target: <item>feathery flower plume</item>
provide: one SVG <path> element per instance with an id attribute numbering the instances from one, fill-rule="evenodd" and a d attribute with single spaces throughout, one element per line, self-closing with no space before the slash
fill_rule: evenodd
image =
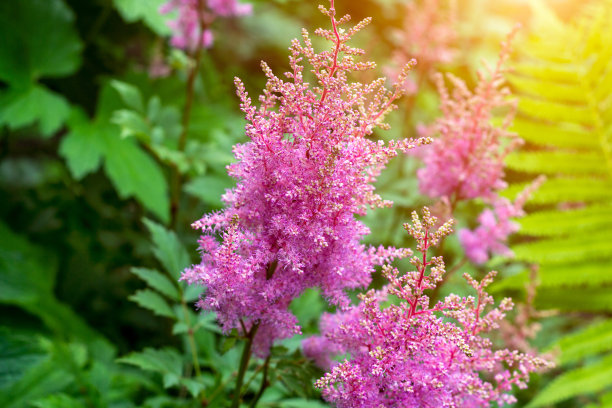
<path id="1" fill-rule="evenodd" d="M 444 77 L 439 74 L 435 77 L 441 100 L 441 108 L 443 115 L 433 125 L 433 131 L 439 135 L 429 147 L 421 152 L 425 166 L 417 171 L 421 193 L 436 198 L 446 197 L 452 202 L 476 198 L 492 199 L 498 190 L 505 188 L 506 184 L 503 180 L 504 157 L 522 142 L 515 134 L 508 131 L 514 116 L 514 102 L 508 100 L 509 90 L 500 86 L 504 83 L 503 66 L 510 53 L 510 42 L 516 29 L 502 45 L 500 56 L 495 68 L 486 75 L 482 72 L 478 72 L 479 82 L 473 93 L 462 80 L 452 75 L 447 76 L 454 86 L 450 94 L 444 83 Z M 498 128 L 491 123 L 493 110 L 503 108 L 509 110 L 502 125 Z"/>
<path id="2" fill-rule="evenodd" d="M 425 290 L 435 288 L 445 271 L 442 257 L 427 258 L 427 251 L 451 232 L 452 220 L 435 230 L 436 219 L 424 208 L 422 221 L 415 212 L 412 217 L 412 225 L 405 223 L 405 229 L 417 240 L 417 249 L 421 254 L 410 259 L 416 270 L 400 276 L 398 270 L 389 266 L 383 266 L 383 273 L 390 283 L 380 291 L 371 290 L 361 297 L 360 304 L 337 316 L 337 324 L 326 327 L 325 341 L 335 345 L 337 351 L 350 353 L 350 359 L 333 367 L 327 374 L 316 382 L 326 400 L 341 408 L 447 407 L 452 408 L 489 407 L 492 402 L 501 405 L 513 403 L 515 398 L 509 393 L 514 385 L 524 389 L 530 373 L 550 365 L 541 358 L 505 349 L 493 350 L 491 340 L 481 335 L 499 328 L 499 323 L 513 306 L 511 300 L 506 298 L 497 307 L 493 307 L 493 298 L 485 292 L 485 287 L 492 282 L 495 272 L 491 272 L 479 283 L 465 273 L 465 278 L 476 291 L 477 296 L 461 297 L 452 294 L 431 308 Z M 400 301 L 381 309 L 381 300 L 391 300 L 390 295 Z"/>
<path id="3" fill-rule="evenodd" d="M 316 53 L 308 33 L 303 31 L 302 42 L 295 39 L 290 46 L 289 71 L 285 73 L 286 80 L 277 77 L 266 64 L 261 63 L 268 80 L 258 107 L 253 105 L 240 80 L 236 79 L 237 90 L 247 122 L 246 133 L 251 141 L 234 147 L 236 162 L 228 167 L 229 174 L 237 180 L 237 185 L 223 196 L 226 207 L 223 211 L 206 215 L 192 226 L 203 231 L 200 243 L 202 262 L 185 271 L 182 279 L 207 287 L 199 305 L 202 309 L 215 311 L 225 332 L 238 327 L 243 334 L 256 332 L 253 345 L 255 354 L 265 357 L 273 340 L 289 337 L 300 331 L 296 319 L 288 310 L 288 304 L 308 287 L 319 287 L 331 303 L 344 307 L 350 305 L 344 289 L 367 286 L 375 266 L 410 253 L 406 250 L 367 247 L 359 242 L 370 230 L 354 216 L 364 214 L 368 208 L 388 206 L 374 191 L 373 183 L 390 158 L 401 152 L 431 141 L 427 138 L 393 141 L 387 144 L 369 139 L 375 127 L 387 128 L 382 121 L 384 115 L 395 107 L 392 102 L 402 94 L 408 66 L 393 91 L 385 90 L 383 77 L 367 84 L 348 81 L 351 72 L 374 68 L 374 63 L 355 61 L 365 51 L 347 46 L 347 41 L 371 21 L 367 19 L 345 30 L 339 26 L 349 21 L 349 15 L 337 20 L 333 0 L 330 9 L 319 7 L 331 20 L 332 30 L 316 29 L 315 34 L 331 42 L 331 49 Z M 304 62 L 309 63 L 315 85 L 311 86 L 305 79 Z M 221 245 L 214 236 L 221 231 L 223 235 Z"/>
<path id="4" fill-rule="evenodd" d="M 160 14 L 166 14 L 176 10 L 178 14 L 177 18 L 167 23 L 173 32 L 171 43 L 174 47 L 193 51 L 201 45 L 205 48 L 212 46 L 213 40 L 213 34 L 211 30 L 207 28 L 216 17 L 224 17 L 241 16 L 250 14 L 252 10 L 252 4 L 242 4 L 235 0 L 170 0 L 160 7 Z"/>
<path id="5" fill-rule="evenodd" d="M 386 67 L 386 72 L 391 78 L 395 78 L 401 69 L 410 59 L 415 58 L 418 62 L 420 71 L 426 74 L 440 63 L 447 63 L 453 60 L 456 53 L 454 46 L 457 39 L 456 4 L 455 0 L 424 0 L 410 2 L 405 6 L 403 28 L 392 31 L 392 38 L 396 46 L 392 55 L 393 66 Z M 408 93 L 416 93 L 418 85 L 411 77 L 406 84 Z"/>
<path id="6" fill-rule="evenodd" d="M 513 256 L 513 252 L 505 244 L 509 236 L 519 230 L 519 225 L 510 219 L 524 216 L 523 206 L 531 194 L 537 190 L 545 181 L 545 177 L 540 176 L 522 191 L 512 204 L 508 199 L 501 197 L 495 197 L 492 201 L 492 209 L 487 208 L 478 216 L 479 226 L 473 230 L 465 229 L 459 230 L 458 235 L 460 242 L 464 249 L 467 258 L 471 261 L 477 264 L 482 264 L 489 260 L 489 254 L 496 254 L 509 257 Z"/>

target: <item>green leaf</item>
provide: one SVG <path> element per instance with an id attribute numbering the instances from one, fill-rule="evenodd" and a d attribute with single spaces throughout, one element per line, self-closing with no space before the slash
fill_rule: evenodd
<path id="1" fill-rule="evenodd" d="M 143 221 L 151 234 L 154 246 L 153 250 L 156 257 L 161 263 L 169 274 L 177 280 L 181 277 L 181 272 L 188 267 L 191 263 L 189 255 L 184 247 L 174 232 L 170 231 L 150 220 L 144 219 Z"/>
<path id="2" fill-rule="evenodd" d="M 513 248 L 516 258 L 522 260 L 530 262 L 557 264 L 571 262 L 600 260 L 612 258 L 612 230 L 604 230 L 591 233 L 587 233 L 583 235 L 577 234 L 567 237 L 536 241 L 515 245 Z"/>
<path id="3" fill-rule="evenodd" d="M 73 113 L 69 122 L 70 132 L 64 139 L 60 147 L 60 153 L 66 159 L 68 166 L 75 178 L 80 178 L 97 169 L 101 159 L 104 159 L 104 170 L 121 198 L 135 197 L 141 204 L 166 223 L 169 219 L 169 206 L 168 187 L 166 179 L 158 164 L 132 139 L 121 139 L 120 134 L 120 128 L 108 122 L 111 112 L 115 111 L 117 102 L 112 100 L 117 94 L 106 84 L 102 89 L 95 120 L 91 121 L 86 120 L 83 114 L 77 111 Z"/>
<path id="4" fill-rule="evenodd" d="M 61 393 L 48 396 L 44 398 L 31 402 L 31 406 L 38 408 L 85 408 L 86 406 L 84 403 L 66 394 Z"/>
<path id="5" fill-rule="evenodd" d="M 170 348 L 158 349 L 147 348 L 140 352 L 133 352 L 116 360 L 121 363 L 137 366 L 143 370 L 155 372 L 162 374 L 164 378 L 164 386 L 168 388 L 178 384 L 182 374 L 183 368 L 183 357 L 174 349 Z"/>
<path id="6" fill-rule="evenodd" d="M 80 54 L 83 46 L 73 25 L 74 15 L 62 0 L 5 0 L 0 3 L 0 36 L 2 43 L 0 50 L 0 80 L 7 82 L 13 87 L 24 87 L 42 77 L 62 77 L 75 73 L 81 62 Z"/>
<path id="7" fill-rule="evenodd" d="M 111 80 L 110 84 L 119 94 L 127 106 L 139 112 L 140 113 L 144 113 L 144 109 L 143 100 L 142 96 L 138 88 L 130 84 L 116 80 Z"/>
<path id="8" fill-rule="evenodd" d="M 44 358 L 44 352 L 30 333 L 18 333 L 8 328 L 0 328 L 0 390 L 6 389 L 16 382 L 30 369 L 41 362 Z"/>
<path id="9" fill-rule="evenodd" d="M 520 233 L 535 236 L 554 236 L 575 234 L 580 232 L 603 230 L 612 228 L 612 206 L 600 206 L 594 205 L 588 207 L 564 211 L 555 210 L 541 211 L 536 213 L 530 214 L 519 220 L 521 226 Z"/>
<path id="10" fill-rule="evenodd" d="M 555 151 L 539 151 L 535 152 L 515 152 L 507 156 L 506 163 L 508 167 L 520 171 L 530 173 L 578 175 L 589 174 L 602 175 L 606 175 L 608 171 L 605 162 L 604 156 L 598 152 L 588 152 L 584 153 Z"/>
<path id="11" fill-rule="evenodd" d="M 97 334 L 86 325 L 83 320 L 68 307 L 57 300 L 53 292 L 54 281 L 57 270 L 57 263 L 53 255 L 30 243 L 22 237 L 9 230 L 4 224 L 0 223 L 0 270 L 2 274 L 0 281 L 0 303 L 17 305 L 40 318 L 52 330 L 66 337 L 89 339 L 97 338 Z"/>
<path id="12" fill-rule="evenodd" d="M 538 272 L 541 287 L 579 286 L 586 287 L 600 287 L 604 285 L 612 284 L 612 266 L 609 260 L 598 261 L 594 260 L 588 262 L 569 263 L 560 265 L 556 264 L 542 264 Z"/>
<path id="13" fill-rule="evenodd" d="M 557 403 L 578 395 L 588 394 L 600 391 L 611 385 L 612 385 L 612 355 L 609 355 L 595 364 L 569 371 L 557 377 L 540 393 L 526 406 L 529 408 L 539 407 Z"/>
<path id="14" fill-rule="evenodd" d="M 70 106 L 64 97 L 55 93 L 40 85 L 34 85 L 25 90 L 18 90 L 10 89 L 6 92 L 0 94 L 0 105 L 2 108 L 0 111 L 0 125 L 6 125 L 11 129 L 16 129 L 38 123 L 43 136 L 51 136 L 63 125 L 70 115 Z"/>
<path id="15" fill-rule="evenodd" d="M 564 365 L 570 363 L 576 362 L 588 357 L 612 350 L 612 320 L 605 320 L 592 325 L 580 331 L 564 337 L 554 344 L 550 349 L 560 348 L 561 354 L 559 358 L 559 362 Z"/>
<path id="16" fill-rule="evenodd" d="M 136 303 L 142 307 L 150 310 L 156 315 L 168 317 L 173 319 L 177 318 L 174 313 L 164 298 L 155 292 L 146 288 L 145 290 L 140 290 L 135 293 L 129 297 L 130 300 Z"/>
<path id="17" fill-rule="evenodd" d="M 114 112 L 112 117 L 111 122 L 117 125 L 121 128 L 121 137 L 123 138 L 133 136 L 147 143 L 151 140 L 150 131 L 145 119 L 141 115 L 134 111 L 128 110 L 119 110 Z"/>
<path id="18" fill-rule="evenodd" d="M 571 287 L 569 288 L 541 288 L 537 291 L 535 304 L 538 309 L 556 309 L 564 311 L 612 312 L 612 297 L 608 288 L 597 287 L 583 288 Z"/>
<path id="19" fill-rule="evenodd" d="M 166 276 L 155 270 L 138 267 L 133 267 L 130 271 L 143 280 L 151 287 L 172 299 L 179 301 L 181 300 L 177 285 L 171 281 Z"/>
<path id="20" fill-rule="evenodd" d="M 97 170 L 101 164 L 105 149 L 105 139 L 113 136 L 113 129 L 108 127 L 96 127 L 90 124 L 84 112 L 79 109 L 73 109 L 69 122 L 70 131 L 62 140 L 59 149 L 59 153 L 66 161 L 68 167 L 72 175 L 75 179 L 80 180 L 88 174 Z"/>
<path id="21" fill-rule="evenodd" d="M 130 139 L 121 139 L 118 134 L 106 139 L 105 164 L 105 172 L 111 180 L 121 198 L 135 197 L 148 209 L 165 222 L 169 222 L 169 203 L 167 183 L 165 178 L 157 163 Z"/>
<path id="22" fill-rule="evenodd" d="M 235 181 L 226 175 L 215 176 L 205 175 L 194 179 L 188 182 L 184 187 L 185 192 L 200 199 L 205 203 L 214 207 L 220 208 L 224 205 L 221 200 L 221 196 L 234 185 Z"/>
<path id="23" fill-rule="evenodd" d="M 112 0 L 115 6 L 125 21 L 132 23 L 138 21 L 142 21 L 157 34 L 161 36 L 170 34 L 171 32 L 167 25 L 167 22 L 171 16 L 165 16 L 160 13 L 159 10 L 162 5 L 168 1 L 165 0 Z"/>

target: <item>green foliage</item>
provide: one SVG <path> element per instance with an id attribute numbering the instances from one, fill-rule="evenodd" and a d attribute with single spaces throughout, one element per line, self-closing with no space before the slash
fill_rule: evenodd
<path id="1" fill-rule="evenodd" d="M 569 371 L 559 376 L 548 385 L 546 389 L 537 396 L 527 407 L 531 408 L 544 406 L 556 403 L 578 395 L 591 394 L 603 390 L 612 385 L 612 354 L 598 362 L 585 367 Z"/>
<path id="2" fill-rule="evenodd" d="M 49 137 L 62 126 L 68 117 L 70 109 L 66 99 L 38 82 L 41 78 L 66 76 L 75 72 L 80 65 L 82 44 L 73 26 L 74 15 L 66 6 L 62 0 L 7 0 L 0 3 L 0 36 L 2 43 L 0 50 L 0 80 L 8 83 L 8 88 L 0 91 L 0 126 L 5 125 L 12 129 L 17 129 L 38 123 L 42 136 Z"/>
<path id="3" fill-rule="evenodd" d="M 612 48 L 609 40 L 612 36 L 612 1 L 600 1 L 587 6 L 575 23 L 565 23 L 543 8 L 535 8 L 536 27 L 527 42 L 520 45 L 521 52 L 509 81 L 519 96 L 518 118 L 513 128 L 528 142 L 523 150 L 508 157 L 507 166 L 529 177 L 544 173 L 549 178 L 529 202 L 536 207 L 520 221 L 524 238 L 512 247 L 519 260 L 540 264 L 539 285 L 535 300 L 536 307 L 571 312 L 576 311 L 602 313 L 612 310 L 612 166 L 612 99 L 608 91 L 612 78 Z M 554 379 L 528 406 L 533 407 L 545 406 L 586 394 L 595 394 L 612 388 L 612 355 L 607 354 L 612 343 L 610 320 L 603 320 L 580 331 L 560 339 L 552 347 L 560 351 L 559 362 L 569 370 Z M 524 284 L 528 273 L 524 272 L 505 284 L 517 288 Z M 522 186 L 514 184 L 506 194 L 511 195 Z"/>
<path id="4" fill-rule="evenodd" d="M 97 170 L 103 162 L 105 172 L 115 187 L 120 198 L 134 197 L 163 221 L 169 221 L 169 210 L 168 187 L 166 179 L 158 164 L 132 139 L 121 138 L 119 128 L 109 122 L 109 118 L 114 106 L 117 106 L 117 98 L 110 86 L 106 86 L 102 89 L 96 116 L 92 122 L 78 109 L 74 111 L 69 122 L 70 131 L 68 135 L 62 139 L 59 152 L 66 159 L 68 167 L 75 179 L 81 179 L 88 174 Z"/>
<path id="5" fill-rule="evenodd" d="M 112 0 L 115 6 L 121 15 L 127 22 L 132 23 L 138 21 L 143 21 L 148 27 L 159 35 L 167 35 L 171 33 L 167 25 L 168 18 L 159 13 L 159 8 L 167 1 L 163 0 Z"/>

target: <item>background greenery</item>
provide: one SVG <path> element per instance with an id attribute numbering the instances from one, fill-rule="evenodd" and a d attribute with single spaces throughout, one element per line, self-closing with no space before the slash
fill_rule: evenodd
<path id="1" fill-rule="evenodd" d="M 240 76 L 253 96 L 264 84 L 258 61 L 264 58 L 277 73 L 285 70 L 288 43 L 305 27 L 311 31 L 327 23 L 312 0 L 255 1 L 253 16 L 214 22 L 215 45 L 204 53 L 195 82 L 195 99 L 188 127 L 184 129 L 182 117 L 188 78 L 194 65 L 192 57 L 168 47 L 166 20 L 157 11 L 163 0 L 3 0 L 0 9 L 0 407 L 150 407 L 223 406 L 229 399 L 242 345 L 237 336 L 222 337 L 211 315 L 198 314 L 191 306 L 201 290 L 177 283 L 181 270 L 197 260 L 196 235 L 189 223 L 221 206 L 220 196 L 233 182 L 225 173 L 233 144 L 244 141 L 244 124 L 233 89 L 233 76 Z M 509 1 L 462 0 L 458 12 L 458 54 L 453 63 L 435 69 L 453 72 L 473 86 L 481 59 L 494 60 L 501 39 L 518 20 L 524 24 L 508 80 L 520 100 L 515 129 L 527 142 L 522 150 L 508 158 L 509 197 L 537 174 L 547 174 L 548 181 L 531 200 L 521 235 L 513 239 L 517 261 L 493 260 L 491 264 L 503 272 L 494 293 L 525 301 L 530 265 L 539 264 L 535 308 L 559 311 L 541 322 L 546 328 L 533 343 L 558 354 L 559 368 L 533 380 L 530 389 L 520 395 L 519 406 L 612 407 L 612 291 L 612 221 L 612 1 Z M 431 202 L 419 195 L 414 172 L 419 163 L 413 158 L 395 159 L 379 181 L 380 193 L 397 204 L 365 218 L 373 230 L 368 242 L 410 246 L 400 228 L 412 210 Z M 275 347 L 268 377 L 271 383 L 258 406 L 291 407 L 324 407 L 311 384 L 321 373 L 300 355 L 298 337 Z M 375 23 L 356 40 L 381 67 L 390 63 L 393 30 L 402 28 L 404 2 L 397 0 L 337 1 L 337 8 L 357 20 L 372 15 Z M 428 73 L 417 70 L 424 84 L 414 100 L 406 100 L 390 118 L 393 129 L 379 138 L 414 136 L 416 124 L 429 122 L 438 115 L 437 100 Z M 315 333 L 323 304 L 316 291 L 309 291 L 291 305 L 307 334 Z M 462 225 L 472 225 L 480 209 L 478 203 L 460 207 Z M 446 248 L 447 264 L 457 263 L 461 252 L 455 239 Z M 171 69 L 166 77 L 154 77 L 150 71 L 161 60 Z M 461 280 L 452 276 L 444 291 L 463 291 Z M 246 393 L 256 394 L 262 375 L 245 385 Z M 255 364 L 246 377 L 261 373 L 261 365 Z M 475 274 L 488 267 L 465 266 Z M 183 129 L 187 138 L 183 149 L 179 144 Z"/>

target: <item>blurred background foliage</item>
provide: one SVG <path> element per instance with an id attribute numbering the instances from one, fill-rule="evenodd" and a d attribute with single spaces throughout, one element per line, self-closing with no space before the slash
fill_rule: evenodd
<path id="1" fill-rule="evenodd" d="M 203 214 L 221 208 L 221 194 L 233 184 L 224 167 L 233 160 L 231 145 L 244 141 L 243 120 L 233 88 L 233 76 L 241 77 L 252 96 L 266 83 L 258 62 L 264 58 L 276 73 L 287 68 L 287 47 L 303 26 L 310 31 L 327 23 L 312 0 L 256 0 L 252 16 L 214 21 L 214 47 L 205 51 L 195 79 L 193 109 L 187 129 L 182 120 L 188 78 L 195 64 L 192 57 L 168 46 L 167 18 L 157 11 L 163 0 L 3 0 L 0 11 L 0 407 L 154 407 L 223 406 L 228 400 L 241 349 L 237 336 L 222 337 L 211 315 L 198 314 L 191 306 L 201 290 L 177 282 L 181 270 L 197 260 L 196 235 L 188 226 Z M 502 273 L 495 295 L 509 294 L 531 307 L 558 310 L 540 321 L 546 329 L 533 342 L 559 356 L 559 368 L 532 381 L 531 388 L 519 396 L 519 406 L 611 407 L 612 281 L 611 137 L 612 125 L 612 2 L 459 0 L 457 9 L 455 56 L 449 63 L 416 67 L 419 92 L 405 99 L 388 119 L 393 129 L 376 136 L 384 139 L 415 136 L 418 126 L 428 124 L 439 114 L 431 71 L 452 72 L 473 86 L 482 60 L 495 61 L 500 41 L 518 21 L 523 25 L 508 80 L 520 103 L 514 129 L 528 143 L 508 159 L 509 198 L 537 174 L 546 174 L 549 180 L 530 200 L 521 235 L 513 240 L 517 260 L 494 259 L 487 267 L 464 266 L 478 275 L 495 265 Z M 396 202 L 394 208 L 371 213 L 364 219 L 373 230 L 368 243 L 411 246 L 400 228 L 414 209 L 433 202 L 418 193 L 415 156 L 395 159 L 377 183 L 381 195 Z M 323 407 L 311 384 L 321 373 L 300 355 L 300 337 L 275 347 L 269 377 L 272 384 L 257 406 L 284 407 Z M 405 3 L 400 0 L 337 1 L 337 9 L 357 20 L 371 15 L 375 22 L 355 40 L 378 65 L 377 76 L 390 64 L 393 52 L 404 47 L 394 33 L 406 28 Z M 326 307 L 314 289 L 291 304 L 307 335 L 317 332 L 318 317 Z M 482 207 L 469 202 L 458 209 L 463 226 L 471 226 Z M 444 253 L 449 266 L 461 258 L 457 239 L 450 239 Z M 459 274 L 454 274 L 441 293 L 464 290 Z M 532 304 L 525 288 L 536 276 L 540 284 Z M 260 379 L 247 382 L 245 391 L 256 394 Z M 258 368 L 252 366 L 246 378 L 255 377 Z"/>

